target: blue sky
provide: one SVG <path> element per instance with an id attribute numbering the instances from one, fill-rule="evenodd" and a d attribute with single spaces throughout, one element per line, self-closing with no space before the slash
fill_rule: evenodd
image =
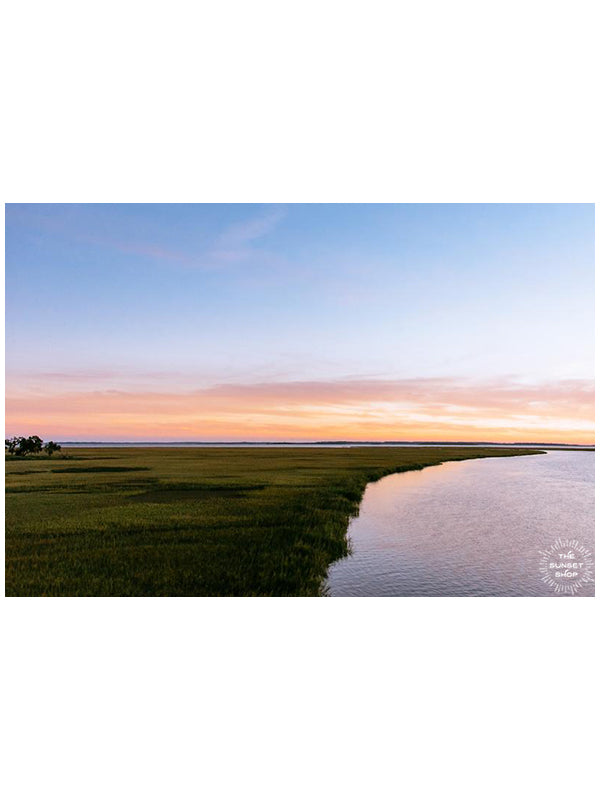
<path id="1" fill-rule="evenodd" d="M 291 205 L 8 205 L 6 212 L 6 310 L 8 394 L 23 403 L 33 396 L 69 397 L 77 408 L 91 392 L 167 392 L 183 395 L 224 385 L 242 386 L 373 381 L 375 404 L 377 381 L 442 380 L 476 386 L 502 381 L 535 386 L 593 379 L 594 208 L 590 205 Z M 46 425 L 37 410 L 22 423 Z M 98 436 L 106 426 L 107 420 L 98 419 Z M 335 390 L 326 403 L 335 405 Z M 94 431 L 91 417 L 85 430 Z"/>

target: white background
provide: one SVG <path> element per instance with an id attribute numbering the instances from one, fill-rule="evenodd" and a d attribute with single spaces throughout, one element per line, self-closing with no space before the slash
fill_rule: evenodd
<path id="1" fill-rule="evenodd" d="M 316 202 L 594 202 L 598 190 L 596 46 L 592 3 L 582 2 L 266 2 L 40 2 L 13 3 L 4 11 L 3 200 L 9 202 Z M 590 796 L 595 738 L 598 607 L 595 599 L 128 599 L 12 599 L 2 602 L 3 792 L 10 800 L 124 798 L 303 798 L 546 798 Z"/>

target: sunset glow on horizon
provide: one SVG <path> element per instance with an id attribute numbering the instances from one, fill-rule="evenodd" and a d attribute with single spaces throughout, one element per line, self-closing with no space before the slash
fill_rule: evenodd
<path id="1" fill-rule="evenodd" d="M 592 205 L 436 206 L 228 206 L 8 206 L 7 211 L 7 369 L 6 436 L 35 434 L 61 441 L 464 441 L 594 443 L 594 389 L 593 366 L 594 211 Z"/>
<path id="2" fill-rule="evenodd" d="M 530 441 L 593 444 L 594 388 L 585 382 L 528 387 L 509 383 L 463 387 L 450 381 L 426 382 L 349 381 L 337 383 L 290 383 L 248 386 L 222 385 L 201 391 L 178 394 L 158 391 L 97 391 L 24 395 L 7 399 L 7 414 L 16 430 L 41 430 L 44 436 L 63 440 L 154 441 L 270 441 L 351 440 Z"/>

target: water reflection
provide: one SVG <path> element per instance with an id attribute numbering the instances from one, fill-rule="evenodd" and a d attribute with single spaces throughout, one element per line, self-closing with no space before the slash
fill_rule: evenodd
<path id="1" fill-rule="evenodd" d="M 419 471 L 389 476 L 367 487 L 358 516 L 348 526 L 353 555 L 331 566 L 327 582 L 327 594 L 337 596 L 554 596 L 553 589 L 542 582 L 540 572 L 540 551 L 550 547 L 558 537 L 576 539 L 594 553 L 594 452 L 549 451 L 546 455 L 453 462 Z M 594 595 L 594 582 L 586 584 L 576 593 L 580 596 Z"/>

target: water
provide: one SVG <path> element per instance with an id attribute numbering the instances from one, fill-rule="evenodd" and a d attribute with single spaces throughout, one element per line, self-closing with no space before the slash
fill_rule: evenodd
<path id="1" fill-rule="evenodd" d="M 351 521 L 348 532 L 353 554 L 333 564 L 328 574 L 327 593 L 332 596 L 571 596 L 556 592 L 542 579 L 540 551 L 550 549 L 557 539 L 577 540 L 581 548 L 589 550 L 593 562 L 594 540 L 594 452 L 551 451 L 544 455 L 487 459 L 449 463 L 419 471 L 391 475 L 367 487 L 357 518 Z M 575 589 L 576 596 L 594 596 L 594 580 Z M 579 579 L 568 577 L 556 581 L 568 587 Z M 562 545 L 549 558 L 559 560 Z M 578 577 L 589 572 L 584 566 Z"/>

